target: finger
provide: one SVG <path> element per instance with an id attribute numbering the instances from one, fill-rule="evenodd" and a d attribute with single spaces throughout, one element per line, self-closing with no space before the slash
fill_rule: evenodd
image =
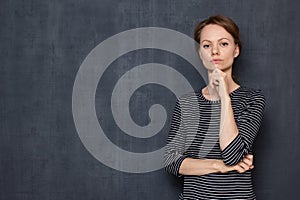
<path id="1" fill-rule="evenodd" d="M 239 173 L 243 173 L 254 168 L 254 166 L 252 165 L 248 167 L 244 165 L 244 166 L 238 164 L 236 167 L 236 168 Z"/>
<path id="2" fill-rule="evenodd" d="M 210 77 L 211 80 L 215 81 L 219 81 L 220 77 L 221 76 L 215 73 L 212 73 Z"/>
<path id="3" fill-rule="evenodd" d="M 219 80 L 224 79 L 225 79 L 227 74 L 221 70 L 219 69 L 215 69 L 212 74 L 214 76 Z"/>
<path id="4" fill-rule="evenodd" d="M 210 81 L 210 85 L 213 86 L 211 87 L 215 89 L 218 85 L 219 87 L 219 80 L 215 77 L 213 75 Z"/>
<path id="5" fill-rule="evenodd" d="M 249 158 L 245 157 L 242 159 L 242 163 L 243 162 L 250 166 L 251 165 L 253 164 L 253 160 L 251 159 L 247 159 Z"/>
<path id="6" fill-rule="evenodd" d="M 221 70 L 216 67 L 215 68 L 213 72 L 214 73 L 220 74 L 218 73 L 223 72 Z"/>
<path id="7" fill-rule="evenodd" d="M 248 165 L 248 169 L 245 170 L 247 171 L 254 168 L 254 165 Z"/>
<path id="8" fill-rule="evenodd" d="M 239 164 L 235 165 L 235 167 L 234 167 L 236 171 L 239 171 L 237 172 L 242 173 L 246 171 L 246 170 L 239 165 L 237 165 Z"/>
<path id="9" fill-rule="evenodd" d="M 209 78 L 216 79 L 219 77 L 219 76 L 217 72 L 215 72 L 215 70 L 211 73 L 211 77 Z"/>
<path id="10" fill-rule="evenodd" d="M 246 164 L 252 165 L 253 163 L 253 155 L 249 154 L 247 154 L 243 159 L 242 161 L 248 163 Z"/>
<path id="11" fill-rule="evenodd" d="M 214 85 L 213 80 L 211 77 L 209 84 L 210 85 L 212 89 L 214 89 Z"/>
<path id="12" fill-rule="evenodd" d="M 225 73 L 219 70 L 218 72 L 218 70 L 214 70 L 212 74 L 211 75 L 211 79 L 219 81 L 218 82 L 218 84 L 223 83 L 225 79 L 224 79 L 226 75 Z"/>
<path id="13" fill-rule="evenodd" d="M 247 154 L 245 157 L 249 159 L 252 159 L 253 161 L 253 155 L 251 154 Z"/>
<path id="14" fill-rule="evenodd" d="M 217 69 L 218 69 L 216 65 L 212 62 L 211 63 L 212 69 L 216 70 Z"/>
<path id="15" fill-rule="evenodd" d="M 213 78 L 212 74 L 210 74 L 209 79 L 209 85 L 213 86 L 211 85 L 213 85 Z"/>
<path id="16" fill-rule="evenodd" d="M 241 162 L 237 164 L 245 170 L 246 171 L 247 169 L 248 171 L 251 165 L 249 165 L 243 162 Z"/>
<path id="17" fill-rule="evenodd" d="M 219 85 L 219 80 L 215 79 L 214 81 L 213 79 L 213 84 L 217 86 Z"/>
<path id="18" fill-rule="evenodd" d="M 221 77 L 227 76 L 225 75 L 227 74 L 218 68 L 216 68 L 213 72 L 213 74 L 215 74 Z"/>
<path id="19" fill-rule="evenodd" d="M 251 164 L 250 165 L 246 163 L 241 161 L 241 162 L 236 165 L 239 166 L 242 170 L 244 172 L 254 168 L 254 166 L 255 165 Z"/>

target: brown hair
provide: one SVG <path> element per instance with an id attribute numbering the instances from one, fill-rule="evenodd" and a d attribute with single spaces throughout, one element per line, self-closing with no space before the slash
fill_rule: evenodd
<path id="1" fill-rule="evenodd" d="M 231 34 L 234 39 L 235 44 L 237 44 L 241 53 L 242 45 L 240 37 L 239 29 L 235 22 L 231 19 L 228 17 L 220 15 L 214 15 L 216 16 L 212 16 L 202 21 L 195 27 L 194 32 L 194 38 L 199 44 L 200 42 L 200 36 L 202 29 L 206 26 L 210 24 L 213 24 L 218 25 L 224 28 L 227 32 Z"/>

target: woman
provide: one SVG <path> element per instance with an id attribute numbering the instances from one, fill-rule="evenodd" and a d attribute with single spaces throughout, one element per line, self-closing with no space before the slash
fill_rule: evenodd
<path id="1" fill-rule="evenodd" d="M 258 131 L 262 118 L 265 101 L 264 97 L 259 91 L 241 86 L 235 82 L 232 76 L 232 66 L 234 61 L 239 55 L 241 51 L 241 44 L 238 27 L 230 18 L 218 15 L 210 17 L 197 25 L 195 29 L 195 39 L 200 45 L 198 51 L 203 64 L 207 70 L 209 82 L 207 86 L 196 92 L 184 95 L 177 100 L 174 112 L 165 153 L 165 168 L 168 172 L 178 176 L 184 176 L 184 187 L 179 199 L 256 199 L 253 189 L 251 179 L 251 170 L 253 167 L 253 156 L 251 155 L 252 145 Z"/>

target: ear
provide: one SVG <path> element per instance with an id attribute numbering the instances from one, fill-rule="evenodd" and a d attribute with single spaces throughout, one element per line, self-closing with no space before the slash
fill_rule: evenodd
<path id="1" fill-rule="evenodd" d="M 239 45 L 238 47 L 237 43 L 234 51 L 234 58 L 238 57 L 238 56 L 240 52 Z"/>

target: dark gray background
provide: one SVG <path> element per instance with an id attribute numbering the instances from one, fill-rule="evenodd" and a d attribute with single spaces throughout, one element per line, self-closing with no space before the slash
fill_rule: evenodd
<path id="1" fill-rule="evenodd" d="M 161 170 L 144 174 L 132 174 L 116 171 L 105 166 L 91 156 L 81 142 L 76 131 L 72 115 L 72 90 L 75 77 L 81 63 L 91 50 L 102 41 L 115 34 L 133 28 L 149 26 L 163 27 L 176 30 L 192 37 L 194 25 L 199 21 L 213 14 L 224 14 L 234 19 L 240 27 L 244 44 L 243 52 L 235 66 L 235 71 L 242 85 L 262 89 L 266 97 L 267 103 L 262 127 L 255 144 L 255 166 L 253 179 L 258 199 L 298 199 L 300 194 L 299 173 L 300 166 L 299 147 L 300 143 L 299 124 L 299 88 L 297 79 L 299 75 L 299 53 L 300 18 L 298 1 L 271 0 L 265 1 L 254 0 L 250 1 L 238 0 L 221 1 L 213 0 L 202 1 L 198 0 L 167 0 L 133 1 L 83 0 L 49 1 L 37 0 L 15 1 L 1 0 L 0 5 L 0 71 L 0 135 L 0 199 L 15 200 L 20 199 L 24 200 L 107 199 L 154 200 L 158 199 L 171 200 L 177 199 L 181 181 Z M 194 86 L 202 86 L 203 82 L 184 61 L 166 52 L 162 53 L 154 50 L 145 50 L 122 57 L 114 63 L 106 73 L 107 77 L 100 81 L 97 93 L 96 104 L 97 110 L 102 109 L 113 82 L 117 76 L 124 73 L 135 65 L 154 61 L 174 66 L 180 66 L 180 62 L 188 67 L 181 69 Z M 147 117 L 134 117 L 136 112 L 145 109 L 153 103 L 162 102 L 170 114 L 175 95 L 158 85 L 149 85 L 141 88 L 132 101 L 133 118 L 140 124 L 147 124 Z M 111 140 L 128 150 L 142 152 L 146 141 L 141 141 L 123 138 L 122 133 L 112 131 Z M 149 151 L 162 147 L 167 133 L 167 128 L 147 143 Z M 115 124 L 111 120 L 106 126 L 107 130 L 116 130 Z"/>

